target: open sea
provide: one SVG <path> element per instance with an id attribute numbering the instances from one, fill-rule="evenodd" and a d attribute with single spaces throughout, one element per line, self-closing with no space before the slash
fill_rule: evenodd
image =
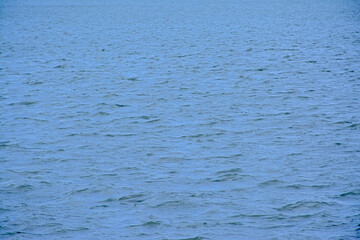
<path id="1" fill-rule="evenodd" d="M 360 240 L 360 0 L 61 0 L 0 0 L 0 240 L 56 239 L 113 240 L 287 240 L 321 239 L 342 240 Z"/>

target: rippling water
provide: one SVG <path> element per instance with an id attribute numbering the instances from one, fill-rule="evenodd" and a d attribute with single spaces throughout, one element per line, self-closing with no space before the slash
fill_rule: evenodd
<path id="1" fill-rule="evenodd" d="M 0 154 L 0 238 L 5 239 L 240 239 L 354 239 L 360 236 L 360 110 L 360 2 L 356 0 L 285 1 L 245 0 L 201 0 L 75 1 L 5 0 L 0 2 L 0 75 Z"/>

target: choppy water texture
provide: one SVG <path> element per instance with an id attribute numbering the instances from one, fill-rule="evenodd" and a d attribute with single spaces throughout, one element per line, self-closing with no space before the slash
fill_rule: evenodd
<path id="1" fill-rule="evenodd" d="M 0 110 L 1 133 L 0 202 L 0 239 L 214 239 L 355 239 L 360 237 L 360 133 L 360 2 L 356 0 L 289 0 L 221 0 L 217 1 L 203 0 L 74 1 L 4 0 L 0 4 L 1 53 Z"/>

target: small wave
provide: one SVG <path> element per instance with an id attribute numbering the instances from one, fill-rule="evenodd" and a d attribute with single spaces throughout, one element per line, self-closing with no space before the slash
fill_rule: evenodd
<path id="1" fill-rule="evenodd" d="M 239 226 L 241 225 L 244 225 L 244 223 L 240 222 L 229 222 L 226 224 Z"/>
<path id="2" fill-rule="evenodd" d="M 110 113 L 102 111 L 99 112 L 94 115 L 106 116 L 110 115 Z"/>
<path id="3" fill-rule="evenodd" d="M 11 146 L 10 141 L 3 141 L 1 142 L 0 143 L 0 148 Z"/>
<path id="4" fill-rule="evenodd" d="M 206 238 L 199 236 L 191 238 L 178 239 L 181 240 L 202 240 L 206 239 Z"/>
<path id="5" fill-rule="evenodd" d="M 113 173 L 105 173 L 107 174 L 102 174 L 99 176 L 112 177 L 116 176 L 119 174 Z"/>
<path id="6" fill-rule="evenodd" d="M 11 211 L 11 209 L 5 208 L 0 207 L 0 213 L 3 212 Z M 1 229 L 1 225 L 0 227 Z"/>
<path id="7" fill-rule="evenodd" d="M 16 103 L 11 103 L 9 104 L 10 106 L 15 105 L 26 105 L 24 106 L 32 105 L 37 103 L 39 102 L 31 101 L 24 101 Z"/>
<path id="8" fill-rule="evenodd" d="M 360 195 L 360 189 L 358 189 L 344 193 L 340 194 L 339 197 L 343 197 L 356 196 Z"/>
<path id="9" fill-rule="evenodd" d="M 131 82 L 140 81 L 139 78 L 135 77 L 130 77 L 126 79 L 129 81 L 133 81 Z"/>
<path id="10" fill-rule="evenodd" d="M 265 219 L 270 220 L 286 220 L 293 219 L 291 220 L 302 219 L 306 219 L 316 217 L 317 217 L 322 214 L 320 213 L 315 213 L 311 214 L 304 214 L 290 215 L 280 214 L 269 216 L 264 217 Z"/>
<path id="11" fill-rule="evenodd" d="M 88 191 L 91 189 L 87 188 L 84 188 L 82 189 L 81 189 L 70 192 L 71 196 L 73 194 L 76 194 Z"/>
<path id="12" fill-rule="evenodd" d="M 219 171 L 215 173 L 218 177 L 212 178 L 214 177 L 208 178 L 205 179 L 205 180 L 213 182 L 217 182 L 232 181 L 237 180 L 245 176 L 246 175 L 240 175 L 241 172 L 242 174 L 242 169 L 240 168 L 231 168 L 233 169 L 223 170 Z"/>
<path id="13" fill-rule="evenodd" d="M 25 83 L 25 84 L 30 85 L 40 85 L 44 83 L 43 81 L 28 81 L 26 82 Z"/>
<path id="14" fill-rule="evenodd" d="M 115 104 L 116 107 L 124 108 L 122 107 L 128 107 L 130 105 L 120 104 Z"/>
<path id="15" fill-rule="evenodd" d="M 343 121 L 338 121 L 334 123 L 336 124 L 350 124 L 353 122 L 349 121 L 345 121 L 347 120 Z"/>
<path id="16" fill-rule="evenodd" d="M 282 211 L 291 211 L 296 210 L 315 209 L 319 209 L 324 206 L 333 205 L 334 205 L 334 203 L 330 203 L 317 201 L 298 201 L 298 202 L 285 205 L 279 208 L 276 208 L 277 210 Z"/>
<path id="17" fill-rule="evenodd" d="M 199 138 L 208 137 L 217 136 L 224 135 L 224 133 L 215 133 L 207 134 L 203 134 L 199 133 L 201 134 L 188 135 L 184 135 L 180 137 L 183 138 L 191 138 L 189 139 L 195 138 Z"/>
<path id="18" fill-rule="evenodd" d="M 259 214 L 237 214 L 230 217 L 233 218 L 262 218 L 266 216 L 267 215 Z"/>
<path id="19" fill-rule="evenodd" d="M 215 174 L 222 174 L 235 173 L 239 173 L 243 171 L 241 168 L 233 168 L 231 169 L 219 171 Z"/>
<path id="20" fill-rule="evenodd" d="M 27 191 L 25 190 L 30 190 L 34 188 L 32 185 L 28 184 L 23 184 L 16 187 L 17 190 Z"/>
<path id="21" fill-rule="evenodd" d="M 186 201 L 180 200 L 173 200 L 171 201 L 166 201 L 159 204 L 154 207 L 157 208 L 163 207 L 167 208 L 172 208 L 183 207 L 191 205 L 191 203 Z"/>
<path id="22" fill-rule="evenodd" d="M 102 205 L 97 205 L 95 206 L 90 208 L 90 209 L 103 208 L 107 208 L 111 206 L 104 204 L 100 204 Z"/>
<path id="23" fill-rule="evenodd" d="M 21 234 L 25 233 L 24 232 L 18 231 L 15 231 L 11 232 L 6 232 L 0 235 L 7 236 L 13 236 Z"/>
<path id="24" fill-rule="evenodd" d="M 173 239 L 163 239 L 166 240 L 203 240 L 207 239 L 207 238 L 199 236 L 195 236 L 197 237 L 184 238 L 178 239 L 179 238 Z"/>
<path id="25" fill-rule="evenodd" d="M 357 130 L 360 126 L 360 124 L 358 123 L 354 123 L 356 124 L 351 124 L 351 125 L 347 127 L 354 130 Z"/>
<path id="26" fill-rule="evenodd" d="M 61 69 L 59 68 L 65 68 L 67 66 L 65 65 L 58 65 L 53 68 Z"/>
<path id="27" fill-rule="evenodd" d="M 267 229 L 271 229 L 284 228 L 288 228 L 296 226 L 295 224 L 277 224 L 279 225 L 265 226 L 264 226 L 260 228 Z"/>
<path id="28" fill-rule="evenodd" d="M 143 198 L 146 196 L 143 194 L 132 194 L 134 195 L 129 195 L 118 198 L 109 198 L 101 202 L 122 202 L 139 203 L 144 201 L 147 199 Z"/>
<path id="29" fill-rule="evenodd" d="M 87 231 L 90 229 L 86 227 L 76 227 L 78 228 L 66 229 L 61 229 L 55 232 L 58 233 L 65 233 L 72 232 L 83 231 Z"/>
<path id="30" fill-rule="evenodd" d="M 253 71 L 260 72 L 265 71 L 268 69 L 266 68 L 259 68 L 255 69 L 249 69 L 245 71 Z"/>
<path id="31" fill-rule="evenodd" d="M 258 185 L 262 187 L 275 185 L 280 184 L 285 182 L 275 179 L 271 179 L 273 180 L 269 180 L 264 182 L 259 183 Z"/>
<path id="32" fill-rule="evenodd" d="M 327 188 L 331 186 L 332 185 L 322 184 L 310 185 L 296 184 L 293 184 L 285 186 L 285 188 L 299 189 L 310 188 L 318 189 Z"/>
<path id="33" fill-rule="evenodd" d="M 131 225 L 128 227 L 156 227 L 162 224 L 161 223 L 160 221 L 148 221 L 141 224 L 137 225 Z"/>

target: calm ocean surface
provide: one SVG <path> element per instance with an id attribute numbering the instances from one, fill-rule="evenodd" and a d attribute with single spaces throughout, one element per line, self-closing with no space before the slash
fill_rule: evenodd
<path id="1" fill-rule="evenodd" d="M 1 0 L 0 8 L 0 239 L 93 239 L 158 240 L 199 239 L 216 240 L 257 239 L 355 239 L 360 237 L 360 0 L 218 0 L 107 0 L 75 1 Z"/>

